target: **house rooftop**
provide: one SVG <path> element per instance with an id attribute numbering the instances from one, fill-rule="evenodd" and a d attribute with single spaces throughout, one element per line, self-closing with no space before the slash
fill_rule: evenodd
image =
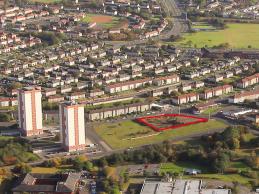
<path id="1" fill-rule="evenodd" d="M 80 178 L 80 174 L 76 173 L 62 174 L 31 174 L 29 173 L 22 177 L 21 183 L 20 181 L 12 190 L 14 192 L 47 192 L 60 193 L 60 192 L 67 193 L 65 192 L 70 193 L 74 191 L 75 191 L 77 182 Z"/>
<path id="2" fill-rule="evenodd" d="M 27 87 L 23 87 L 22 90 L 27 91 L 37 90 L 41 90 L 41 87 L 36 86 L 38 87 L 34 86 L 36 87 L 33 86 L 29 86 Z"/>

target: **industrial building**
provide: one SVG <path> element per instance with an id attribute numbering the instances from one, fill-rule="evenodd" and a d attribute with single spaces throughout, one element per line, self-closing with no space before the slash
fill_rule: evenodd
<path id="1" fill-rule="evenodd" d="M 172 181 L 168 182 L 156 181 L 144 181 L 140 194 L 231 194 L 231 190 L 229 189 L 204 189 L 202 186 L 202 180 L 186 180 L 179 179 Z"/>

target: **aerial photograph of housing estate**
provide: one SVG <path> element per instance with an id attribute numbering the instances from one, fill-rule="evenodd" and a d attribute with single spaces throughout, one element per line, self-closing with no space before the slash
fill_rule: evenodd
<path id="1" fill-rule="evenodd" d="M 259 194 L 259 0 L 0 0 L 0 194 Z"/>

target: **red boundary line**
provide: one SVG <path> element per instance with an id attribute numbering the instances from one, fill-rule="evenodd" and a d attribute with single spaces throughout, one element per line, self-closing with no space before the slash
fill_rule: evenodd
<path id="1" fill-rule="evenodd" d="M 161 115 L 149 116 L 141 117 L 136 119 L 136 121 L 145 125 L 149 127 L 158 132 L 164 131 L 166 130 L 178 128 L 195 124 L 203 122 L 208 122 L 208 119 L 206 118 L 202 118 L 194 116 L 189 115 L 177 114 L 159 114 Z M 188 122 L 187 123 L 174 125 L 162 128 L 160 128 L 148 122 L 147 119 L 160 118 L 162 117 L 178 117 L 191 118 L 196 119 L 196 121 Z"/>

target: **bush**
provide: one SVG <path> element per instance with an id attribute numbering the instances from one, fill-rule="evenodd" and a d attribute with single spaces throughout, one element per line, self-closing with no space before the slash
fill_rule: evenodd
<path id="1" fill-rule="evenodd" d="M 13 171 L 14 173 L 25 174 L 31 172 L 31 166 L 28 165 L 24 163 L 19 163 L 21 164 L 17 164 L 14 168 Z"/>
<path id="2" fill-rule="evenodd" d="M 239 170 L 236 168 L 226 168 L 224 172 L 225 173 L 230 174 L 234 174 L 239 173 Z"/>
<path id="3" fill-rule="evenodd" d="M 257 172 L 253 171 L 249 171 L 251 170 L 247 171 L 244 171 L 240 173 L 244 176 L 245 176 L 249 178 L 257 179 L 258 177 Z"/>

